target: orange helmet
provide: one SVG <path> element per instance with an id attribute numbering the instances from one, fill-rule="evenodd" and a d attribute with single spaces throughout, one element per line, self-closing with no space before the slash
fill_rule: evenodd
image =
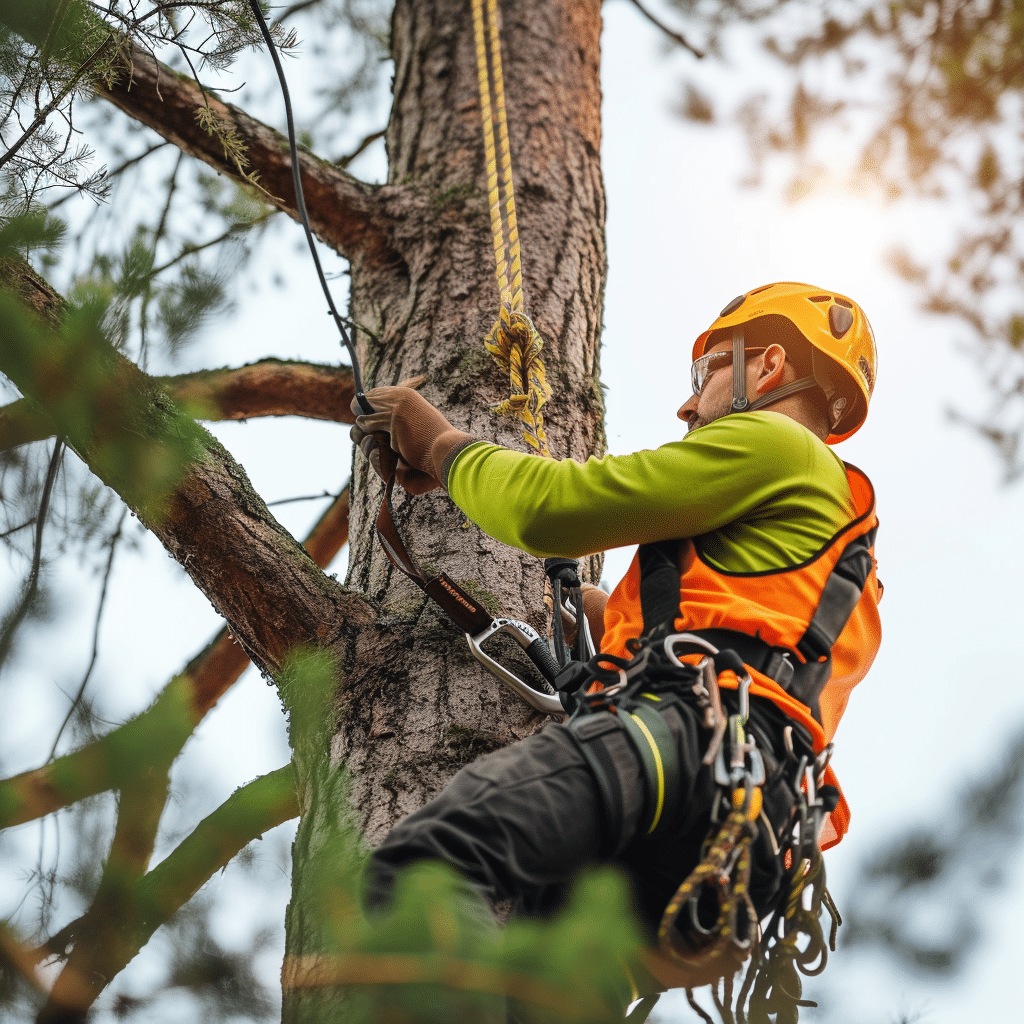
<path id="1" fill-rule="evenodd" d="M 693 348 L 693 360 L 698 359 L 712 343 L 736 336 L 738 328 L 743 329 L 766 317 L 781 317 L 788 321 L 811 346 L 812 373 L 815 382 L 826 395 L 830 430 L 827 443 L 834 444 L 847 438 L 858 430 L 866 418 L 876 374 L 877 356 L 873 332 L 867 317 L 858 305 L 843 295 L 800 283 L 781 282 L 762 286 L 732 300 L 709 329 L 698 337 Z"/>

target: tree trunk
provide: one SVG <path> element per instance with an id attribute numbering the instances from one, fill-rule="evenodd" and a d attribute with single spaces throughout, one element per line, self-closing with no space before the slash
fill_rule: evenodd
<path id="1" fill-rule="evenodd" d="M 422 372 L 429 378 L 421 391 L 458 426 L 481 438 L 528 451 L 516 420 L 496 417 L 491 408 L 508 395 L 508 382 L 481 343 L 497 316 L 498 304 L 488 212 L 471 11 L 463 0 L 398 0 L 393 16 L 394 98 L 388 134 L 389 184 L 406 186 L 420 201 L 407 204 L 393 237 L 402 259 L 388 267 L 352 258 L 352 317 L 377 335 L 359 338 L 367 381 L 387 385 Z M 546 342 L 543 355 L 553 394 L 544 411 L 551 454 L 583 460 L 604 450 L 598 356 L 606 266 L 604 235 L 605 199 L 600 169 L 599 0 L 521 0 L 502 5 L 504 74 L 524 269 L 526 308 Z M 394 823 L 435 795 L 461 766 L 480 754 L 535 732 L 544 719 L 506 691 L 472 659 L 459 630 L 387 561 L 372 531 L 382 487 L 358 454 L 353 470 L 350 585 L 378 603 L 378 629 L 362 631 L 358 658 L 352 653 L 332 746 L 332 759 L 350 772 L 350 802 L 368 844 L 378 844 Z M 496 543 L 471 524 L 443 493 L 399 500 L 396 521 L 423 567 L 442 568 L 495 612 L 523 619 L 543 632 L 547 627 L 542 561 Z M 299 837 L 293 869 L 293 900 L 286 958 L 317 952 L 299 924 L 305 878 L 317 850 Z M 316 1019 L 331 1012 L 326 1004 L 285 992 L 285 1020 Z M 531 672 L 515 648 L 507 659 L 522 675 Z M 586 576 L 596 581 L 601 566 L 592 558 Z"/>

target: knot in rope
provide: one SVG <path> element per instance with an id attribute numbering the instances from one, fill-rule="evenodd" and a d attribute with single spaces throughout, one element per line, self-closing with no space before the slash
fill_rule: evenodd
<path id="1" fill-rule="evenodd" d="M 498 364 L 509 376 L 511 395 L 493 409 L 497 414 L 513 416 L 522 422 L 525 440 L 541 455 L 549 456 L 540 410 L 551 394 L 540 353 L 543 346 L 543 340 L 530 319 L 523 312 L 515 312 L 503 303 L 500 317 L 484 340 L 484 345 Z"/>

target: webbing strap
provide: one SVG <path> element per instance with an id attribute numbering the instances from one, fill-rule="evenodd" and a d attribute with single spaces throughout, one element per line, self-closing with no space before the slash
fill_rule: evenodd
<path id="1" fill-rule="evenodd" d="M 796 648 L 808 661 L 818 661 L 828 656 L 859 601 L 873 565 L 870 549 L 874 541 L 876 528 L 853 540 L 847 545 L 827 580 L 817 608 L 801 640 L 797 643 Z"/>
<path id="2" fill-rule="evenodd" d="M 818 606 L 803 636 L 796 646 L 796 650 L 807 659 L 805 664 L 796 665 L 791 683 L 787 688 L 789 693 L 810 709 L 814 718 L 821 723 L 820 696 L 832 673 L 832 650 L 860 600 L 874 563 L 870 550 L 877 531 L 877 527 L 849 542 L 826 581 Z"/>
<path id="3" fill-rule="evenodd" d="M 624 844 L 624 821 L 631 816 L 631 809 L 626 807 L 626 796 L 636 799 L 634 793 L 625 793 L 620 779 L 616 759 L 627 755 L 629 745 L 620 729 L 617 716 L 604 712 L 569 720 L 568 726 L 595 779 L 604 812 L 608 838 L 607 849 L 601 852 L 610 857 L 616 856 Z"/>
<path id="4" fill-rule="evenodd" d="M 462 631 L 475 636 L 492 624 L 493 618 L 482 606 L 444 573 L 427 579 L 408 551 L 394 521 L 392 500 L 398 456 L 390 448 L 386 435 L 378 435 L 378 453 L 386 481 L 385 489 L 376 521 L 376 532 L 385 553 L 394 566 L 402 572 L 442 609 Z"/>
<path id="5" fill-rule="evenodd" d="M 650 636 L 657 628 L 667 626 L 670 632 L 678 614 L 680 599 L 680 575 L 678 565 L 678 554 L 680 542 L 676 539 L 641 545 L 638 550 L 638 561 L 640 577 L 640 597 L 644 636 Z"/>
<path id="6" fill-rule="evenodd" d="M 676 807 L 679 793 L 681 771 L 676 750 L 676 742 L 669 727 L 661 715 L 652 707 L 644 702 L 628 711 L 620 710 L 618 717 L 635 748 L 643 765 L 647 783 L 649 825 L 647 829 L 648 834 L 654 833 L 663 821 L 663 814 L 666 808 L 670 811 Z"/>

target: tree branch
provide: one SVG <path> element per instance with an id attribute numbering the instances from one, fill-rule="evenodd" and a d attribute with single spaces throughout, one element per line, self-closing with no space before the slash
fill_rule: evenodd
<path id="1" fill-rule="evenodd" d="M 71 971 L 66 984 L 62 972 L 38 1020 L 67 1022 L 84 1019 L 85 1013 L 112 978 L 129 963 L 157 929 L 184 905 L 219 870 L 225 866 L 250 842 L 272 828 L 298 815 L 293 768 L 289 764 L 242 787 L 203 821 L 167 858 L 132 886 L 116 932 L 106 953 L 87 979 L 89 992 L 82 994 L 80 976 Z"/>
<path id="2" fill-rule="evenodd" d="M 95 92 L 190 155 L 243 184 L 252 184 L 245 176 L 256 173 L 260 187 L 273 204 L 297 220 L 286 137 L 177 73 L 137 45 L 130 50 L 130 66 L 109 88 L 102 82 L 94 83 Z M 303 151 L 300 155 L 304 191 L 314 234 L 344 257 L 380 267 L 399 265 L 402 261 L 393 236 L 394 213 L 388 211 L 385 199 L 406 193 L 395 186 L 369 186 L 330 163 Z M 197 115 L 208 110 L 215 132 L 202 127 Z M 225 147 L 225 138 L 240 147 L 241 158 L 234 146 Z"/>
<path id="3" fill-rule="evenodd" d="M 169 682 L 148 710 L 97 740 L 42 767 L 0 781 L 0 829 L 37 819 L 89 796 L 125 785 L 147 765 L 178 753 L 197 725 L 248 667 L 250 660 L 225 626 L 181 673 Z M 309 533 L 304 545 L 318 566 L 326 568 L 348 540 L 349 491 L 347 487 Z"/>
<path id="4" fill-rule="evenodd" d="M 654 15 L 638 0 L 630 0 L 643 16 L 659 29 L 670 39 L 686 49 L 699 59 L 703 58 L 705 54 L 693 46 L 684 36 L 668 27 Z"/>
<path id="5" fill-rule="evenodd" d="M 0 368 L 24 394 L 50 414 L 59 432 L 95 474 L 122 496 L 229 623 L 236 637 L 259 668 L 275 679 L 288 652 L 299 645 L 328 646 L 376 617 L 370 602 L 326 577 L 296 540 L 275 520 L 243 471 L 217 440 L 181 412 L 158 383 L 119 353 L 101 336 L 98 310 L 79 310 L 57 333 L 38 331 L 8 295 L 0 297 Z"/>
<path id="6" fill-rule="evenodd" d="M 127 915 L 133 911 L 134 887 L 144 875 L 152 854 L 161 816 L 166 805 L 170 785 L 169 764 L 149 765 L 139 776 L 132 779 L 121 791 L 115 833 L 96 894 L 87 912 L 61 933 L 75 945 L 51 991 L 50 1001 L 61 1003 L 62 1013 L 53 1021 L 68 1024 L 65 1014 L 69 1003 L 73 1005 L 75 1014 L 82 1017 L 116 971 L 108 973 L 112 956 L 116 960 Z M 102 984 L 93 983 L 83 992 L 81 984 L 82 978 L 103 979 Z M 46 1019 L 45 1007 L 39 1019 Z"/>
<path id="7" fill-rule="evenodd" d="M 204 371 L 163 379 L 176 401 L 199 406 L 199 417 L 206 420 L 235 420 L 268 416 L 294 415 L 340 423 L 354 423 L 349 404 L 354 396 L 351 370 L 347 367 L 268 359 L 238 368 L 228 368 Z"/>

